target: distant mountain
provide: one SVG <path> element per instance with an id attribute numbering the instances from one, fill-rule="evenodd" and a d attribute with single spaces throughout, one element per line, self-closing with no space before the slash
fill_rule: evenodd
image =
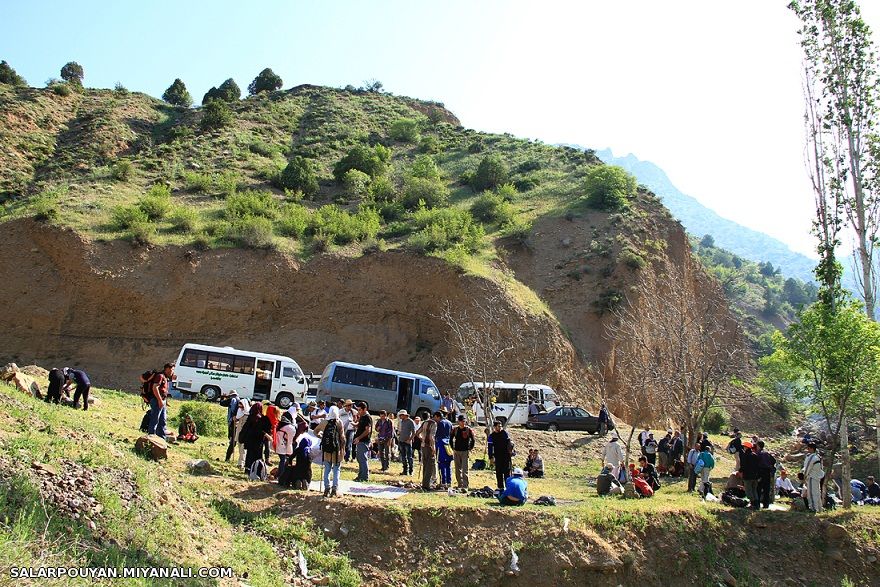
<path id="1" fill-rule="evenodd" d="M 630 172 L 644 185 L 653 191 L 690 234 L 699 237 L 709 234 L 713 236 L 715 245 L 728 250 L 746 259 L 761 262 L 769 262 L 786 276 L 799 278 L 804 281 L 814 281 L 813 271 L 816 261 L 802 254 L 794 252 L 784 243 L 772 237 L 724 218 L 692 197 L 683 193 L 674 186 L 664 171 L 653 163 L 640 160 L 632 154 L 616 158 L 609 148 L 595 153 L 603 162 L 619 166 Z"/>

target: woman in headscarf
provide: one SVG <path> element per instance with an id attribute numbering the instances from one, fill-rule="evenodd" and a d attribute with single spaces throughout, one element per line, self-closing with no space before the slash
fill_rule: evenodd
<path id="1" fill-rule="evenodd" d="M 332 406 L 327 417 L 316 428 L 315 432 L 321 435 L 322 440 L 321 444 L 322 450 L 323 467 L 324 497 L 337 496 L 340 468 L 345 451 L 345 432 L 339 416 L 339 410 L 337 406 Z M 323 442 L 330 435 L 335 435 L 335 441 Z M 325 449 L 329 446 L 335 446 L 336 450 L 328 453 Z M 332 488 L 330 482 L 330 474 L 332 470 L 333 476 Z"/>
<path id="2" fill-rule="evenodd" d="M 244 469 L 245 461 L 245 449 L 244 444 L 241 439 L 241 432 L 250 412 L 250 404 L 248 399 L 243 398 L 239 400 L 235 417 L 235 428 L 234 435 L 238 448 L 239 453 L 238 464 L 239 468 Z"/>
<path id="3" fill-rule="evenodd" d="M 178 431 L 178 441 L 194 442 L 198 438 L 196 426 L 191 415 L 187 413 L 181 421 Z"/>
<path id="4" fill-rule="evenodd" d="M 273 405 L 269 404 L 266 409 L 266 415 L 268 419 L 270 428 L 270 439 L 264 443 L 264 459 L 267 465 L 269 465 L 271 452 L 277 451 L 277 429 L 280 418 L 280 409 Z"/>
<path id="5" fill-rule="evenodd" d="M 262 413 L 262 406 L 260 402 L 256 402 L 251 406 L 249 414 L 242 428 L 239 439 L 243 444 L 246 452 L 245 465 L 245 470 L 249 472 L 254 462 L 258 461 L 262 455 L 262 448 L 267 440 L 271 440 L 269 420 Z"/>
<path id="6" fill-rule="evenodd" d="M 309 424 L 303 421 L 297 423 L 295 446 L 293 456 L 295 458 L 294 469 L 292 476 L 293 484 L 293 489 L 303 489 L 307 490 L 312 477 L 311 466 L 311 440 L 308 432 L 309 428 Z"/>
<path id="7" fill-rule="evenodd" d="M 294 441 L 296 436 L 296 431 L 292 423 L 292 418 L 288 412 L 284 412 L 279 423 L 276 433 L 276 452 L 279 456 L 278 479 L 279 483 L 282 484 L 282 479 L 293 452 Z"/>

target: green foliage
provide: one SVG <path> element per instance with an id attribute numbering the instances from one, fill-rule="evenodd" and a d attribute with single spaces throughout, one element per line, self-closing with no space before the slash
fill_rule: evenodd
<path id="1" fill-rule="evenodd" d="M 447 205 L 449 194 L 449 190 L 445 183 L 438 179 L 429 179 L 411 176 L 406 179 L 402 196 L 401 203 L 406 210 L 414 210 L 420 207 L 435 208 Z"/>
<path id="2" fill-rule="evenodd" d="M 532 229 L 532 223 L 519 219 L 515 218 L 503 226 L 500 234 L 503 238 L 507 238 L 516 243 L 522 244 L 526 243 Z"/>
<path id="3" fill-rule="evenodd" d="M 199 218 L 195 209 L 187 206 L 177 206 L 172 211 L 168 219 L 175 231 L 181 233 L 192 233 L 197 230 L 199 223 Z"/>
<path id="4" fill-rule="evenodd" d="M 163 184 L 154 184 L 148 191 L 138 202 L 138 206 L 148 219 L 152 221 L 159 220 L 165 217 L 171 210 L 173 206 L 171 198 L 170 188 Z"/>
<path id="5" fill-rule="evenodd" d="M 429 135 L 422 138 L 419 143 L 418 150 L 421 153 L 430 154 L 434 154 L 442 152 L 442 146 L 437 137 Z"/>
<path id="6" fill-rule="evenodd" d="M 210 100 L 203 108 L 203 115 L 201 123 L 203 129 L 218 129 L 232 124 L 233 120 L 233 115 L 231 110 L 225 102 L 220 100 Z"/>
<path id="7" fill-rule="evenodd" d="M 60 213 L 58 199 L 55 192 L 47 191 L 34 198 L 30 206 L 34 219 L 40 222 L 51 223 L 56 222 L 60 217 Z"/>
<path id="8" fill-rule="evenodd" d="M 411 118 L 400 118 L 393 122 L 389 131 L 389 135 L 392 139 L 403 142 L 413 143 L 419 141 L 420 137 L 419 133 L 420 127 L 419 121 Z"/>
<path id="9" fill-rule="evenodd" d="M 111 219 L 112 225 L 118 229 L 128 229 L 138 224 L 145 224 L 149 223 L 149 219 L 146 213 L 142 210 L 140 206 L 134 205 L 130 206 L 118 206 L 113 209 Z"/>
<path id="10" fill-rule="evenodd" d="M 224 217 L 230 220 L 242 219 L 248 217 L 260 217 L 268 219 L 274 219 L 278 213 L 278 203 L 271 192 L 248 190 L 239 193 L 235 193 L 227 197 L 224 212 Z"/>
<path id="11" fill-rule="evenodd" d="M 212 177 L 210 174 L 191 171 L 183 172 L 183 179 L 187 190 L 199 193 L 207 193 L 211 191 L 214 185 Z"/>
<path id="12" fill-rule="evenodd" d="M 20 76 L 5 59 L 4 61 L 0 61 L 0 83 L 16 86 L 26 86 L 27 84 L 24 78 Z"/>
<path id="13" fill-rule="evenodd" d="M 437 181 L 441 179 L 441 173 L 439 168 L 433 157 L 426 155 L 419 155 L 414 161 L 409 171 L 409 176 L 425 179 Z"/>
<path id="14" fill-rule="evenodd" d="M 477 198 L 471 207 L 471 213 L 476 219 L 486 223 L 503 225 L 512 221 L 516 214 L 514 207 L 499 194 L 487 191 Z"/>
<path id="15" fill-rule="evenodd" d="M 313 163 L 310 159 L 298 155 L 293 157 L 288 164 L 280 174 L 280 181 L 281 187 L 289 189 L 301 191 L 305 196 L 310 197 L 318 192 L 319 186 Z"/>
<path id="16" fill-rule="evenodd" d="M 277 224 L 279 234 L 297 239 L 302 237 L 305 233 L 310 223 L 310 214 L 307 208 L 299 204 L 291 203 L 283 206 L 280 212 Z"/>
<path id="17" fill-rule="evenodd" d="M 157 229 L 155 225 L 149 222 L 140 221 L 133 224 L 130 228 L 128 236 L 131 241 L 135 244 L 146 246 L 154 245 L 156 241 Z"/>
<path id="18" fill-rule="evenodd" d="M 356 169 L 365 173 L 374 178 L 384 174 L 391 157 L 391 150 L 380 144 L 376 144 L 373 148 L 363 145 L 358 145 L 351 149 L 334 167 L 333 174 L 337 181 L 341 182 L 346 172 L 352 169 Z"/>
<path id="19" fill-rule="evenodd" d="M 729 422 L 729 416 L 723 408 L 717 407 L 711 407 L 707 413 L 703 422 L 703 431 L 715 434 L 722 432 Z"/>
<path id="20" fill-rule="evenodd" d="M 374 202 L 385 203 L 393 202 L 397 196 L 397 189 L 393 181 L 388 176 L 380 176 L 372 180 L 370 187 L 370 194 Z"/>
<path id="21" fill-rule="evenodd" d="M 280 89 L 283 83 L 281 78 L 270 68 L 264 68 L 249 85 L 248 90 L 249 94 L 254 95 L 264 92 L 273 91 Z"/>
<path id="22" fill-rule="evenodd" d="M 72 91 L 69 83 L 53 81 L 48 86 L 55 94 L 66 97 L 71 95 Z"/>
<path id="23" fill-rule="evenodd" d="M 601 293 L 597 299 L 592 303 L 600 315 L 610 312 L 619 307 L 624 300 L 624 295 L 618 290 L 612 288 Z"/>
<path id="24" fill-rule="evenodd" d="M 131 178 L 133 171 L 133 166 L 130 160 L 126 159 L 119 159 L 112 165 L 110 173 L 111 178 L 117 181 L 127 181 Z"/>
<path id="25" fill-rule="evenodd" d="M 130 93 L 128 89 L 120 82 L 116 82 L 114 86 L 114 93 L 121 96 L 125 96 Z"/>
<path id="26" fill-rule="evenodd" d="M 334 205 L 326 205 L 319 208 L 312 217 L 310 232 L 318 238 L 325 238 L 329 244 L 345 244 L 355 241 L 375 237 L 378 233 L 381 223 L 381 218 L 376 211 L 368 208 L 363 208 L 353 215 Z"/>
<path id="27" fill-rule="evenodd" d="M 249 248 L 271 248 L 273 245 L 273 228 L 272 221 L 265 217 L 259 216 L 246 216 L 237 218 L 231 222 L 226 234 L 226 238 L 242 247 Z"/>
<path id="28" fill-rule="evenodd" d="M 470 183 L 474 190 L 481 191 L 493 189 L 507 182 L 509 175 L 509 169 L 502 159 L 498 155 L 493 153 L 488 155 L 482 159 Z"/>
<path id="29" fill-rule="evenodd" d="M 647 262 L 644 256 L 638 251 L 628 246 L 620 252 L 619 260 L 627 266 L 632 269 L 638 270 L 644 268 Z"/>
<path id="30" fill-rule="evenodd" d="M 368 195 L 371 180 L 369 175 L 356 169 L 350 169 L 344 174 L 342 183 L 345 190 L 348 195 L 353 198 L 363 198 Z"/>
<path id="31" fill-rule="evenodd" d="M 707 248 L 714 248 L 715 246 L 714 237 L 709 234 L 705 234 L 700 243 L 700 247 Z"/>
<path id="32" fill-rule="evenodd" d="M 212 101 L 234 102 L 240 99 L 241 95 L 241 90 L 233 79 L 229 78 L 218 87 L 211 87 L 202 99 L 202 104 L 205 105 Z"/>
<path id="33" fill-rule="evenodd" d="M 589 168 L 584 184 L 587 204 L 595 209 L 609 212 L 625 210 L 629 207 L 628 199 L 634 196 L 638 185 L 636 179 L 622 168 L 617 166 L 599 165 Z"/>
<path id="34" fill-rule="evenodd" d="M 162 96 L 162 99 L 172 105 L 188 108 L 192 105 L 193 101 L 192 98 L 185 85 L 180 78 L 176 78 L 172 84 L 166 89 Z"/>
<path id="35" fill-rule="evenodd" d="M 81 87 L 84 76 L 84 71 L 82 66 L 76 62 L 67 62 L 61 69 L 60 74 L 61 78 L 65 81 Z"/>
<path id="36" fill-rule="evenodd" d="M 171 423 L 176 429 L 184 419 L 185 415 L 190 415 L 196 426 L 197 431 L 200 436 L 222 437 L 225 438 L 228 430 L 225 410 L 212 403 L 195 401 L 180 402 L 180 409 L 177 416 Z"/>
<path id="37" fill-rule="evenodd" d="M 477 253 L 482 247 L 485 234 L 482 226 L 475 222 L 471 214 L 466 211 L 453 208 L 428 209 L 422 208 L 412 214 L 411 219 L 416 231 L 408 238 L 408 244 L 417 251 L 428 253 L 459 249 L 469 254 Z"/>

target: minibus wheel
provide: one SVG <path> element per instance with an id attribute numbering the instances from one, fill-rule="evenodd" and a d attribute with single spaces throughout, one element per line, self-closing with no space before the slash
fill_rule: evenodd
<path id="1" fill-rule="evenodd" d="M 221 393 L 219 388 L 215 386 L 204 386 L 201 391 L 207 401 L 215 401 L 219 399 Z"/>

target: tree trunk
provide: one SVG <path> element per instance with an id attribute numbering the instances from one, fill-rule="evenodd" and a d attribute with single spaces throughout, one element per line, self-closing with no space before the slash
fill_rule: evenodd
<path id="1" fill-rule="evenodd" d="M 847 416 L 843 415 L 839 434 L 840 438 L 840 448 L 842 459 L 841 484 L 841 497 L 844 509 L 848 509 L 852 506 L 851 475 L 851 471 L 850 467 L 851 461 L 849 449 L 848 428 Z"/>
<path id="2" fill-rule="evenodd" d="M 875 427 L 877 438 L 878 466 L 880 469 L 880 393 L 876 393 L 875 397 L 876 419 L 875 423 Z M 877 479 L 880 479 L 880 475 L 878 475 Z"/>
<path id="3" fill-rule="evenodd" d="M 635 433 L 635 426 L 632 426 L 630 432 L 626 445 L 625 458 L 624 463 L 626 479 L 630 483 L 632 480 L 629 475 L 629 469 L 631 449 L 633 437 Z"/>

